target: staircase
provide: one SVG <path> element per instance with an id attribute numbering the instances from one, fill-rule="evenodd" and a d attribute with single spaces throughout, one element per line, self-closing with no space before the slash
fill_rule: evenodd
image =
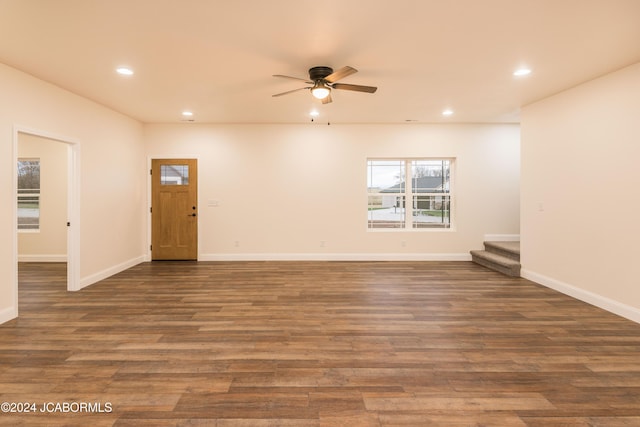
<path id="1" fill-rule="evenodd" d="M 484 241 L 485 250 L 474 250 L 470 251 L 472 257 L 472 261 L 476 263 L 510 276 L 516 277 L 520 277 L 520 242 L 508 241 Z"/>

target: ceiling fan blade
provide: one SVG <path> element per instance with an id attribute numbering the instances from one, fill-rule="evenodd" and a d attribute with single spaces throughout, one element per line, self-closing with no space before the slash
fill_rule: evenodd
<path id="1" fill-rule="evenodd" d="M 348 76 L 357 72 L 357 71 L 359 71 L 354 68 L 349 66 L 346 66 L 332 73 L 324 78 L 327 82 L 332 83 L 342 79 Z"/>
<path id="2" fill-rule="evenodd" d="M 332 102 L 331 93 L 321 100 L 322 104 L 327 104 Z"/>
<path id="3" fill-rule="evenodd" d="M 342 90 L 346 90 L 362 92 L 371 93 L 375 93 L 377 89 L 377 87 L 358 85 L 338 83 L 334 83 L 336 84 L 331 85 L 332 88 Z"/>
<path id="4" fill-rule="evenodd" d="M 277 97 L 285 95 L 302 90 L 309 89 L 311 88 L 309 87 L 301 87 L 303 88 L 299 88 L 276 94 L 272 95 L 272 97 Z"/>
<path id="5" fill-rule="evenodd" d="M 272 76 L 275 77 L 291 79 L 303 81 L 309 84 L 313 84 L 313 82 L 308 79 L 304 78 L 295 77 L 291 76 L 277 74 Z"/>

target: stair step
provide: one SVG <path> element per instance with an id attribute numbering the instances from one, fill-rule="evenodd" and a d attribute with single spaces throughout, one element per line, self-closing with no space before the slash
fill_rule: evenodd
<path id="1" fill-rule="evenodd" d="M 484 244 L 486 251 L 490 252 L 518 261 L 520 260 L 520 241 L 485 241 Z"/>
<path id="2" fill-rule="evenodd" d="M 521 266 L 519 261 L 496 253 L 485 250 L 472 250 L 470 252 L 472 256 L 472 261 L 476 263 L 500 272 L 507 275 L 515 277 L 520 277 L 520 270 Z"/>

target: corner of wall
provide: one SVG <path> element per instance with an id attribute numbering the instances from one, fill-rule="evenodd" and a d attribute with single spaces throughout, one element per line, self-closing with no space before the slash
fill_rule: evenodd
<path id="1" fill-rule="evenodd" d="M 15 306 L 13 307 L 9 307 L 2 310 L 0 310 L 0 324 L 6 323 L 7 322 L 13 319 L 18 317 L 18 312 L 16 307 Z"/>
<path id="2" fill-rule="evenodd" d="M 145 257 L 146 256 L 142 255 L 124 262 L 106 269 L 82 278 L 81 277 L 80 283 L 79 290 L 96 283 L 109 277 L 119 273 L 145 261 Z"/>

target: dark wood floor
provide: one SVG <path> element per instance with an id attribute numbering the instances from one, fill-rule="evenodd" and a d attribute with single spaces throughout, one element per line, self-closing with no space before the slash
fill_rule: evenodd
<path id="1" fill-rule="evenodd" d="M 145 263 L 76 293 L 66 293 L 64 264 L 20 265 L 20 317 L 0 326 L 0 402 L 35 402 L 38 412 L 47 401 L 76 412 L 81 402 L 94 405 L 89 413 L 53 412 L 20 414 L 0 413 L 0 425 L 233 426 L 503 426 L 640 426 L 640 325 L 525 280 L 510 278 L 466 262 L 181 262 Z"/>

